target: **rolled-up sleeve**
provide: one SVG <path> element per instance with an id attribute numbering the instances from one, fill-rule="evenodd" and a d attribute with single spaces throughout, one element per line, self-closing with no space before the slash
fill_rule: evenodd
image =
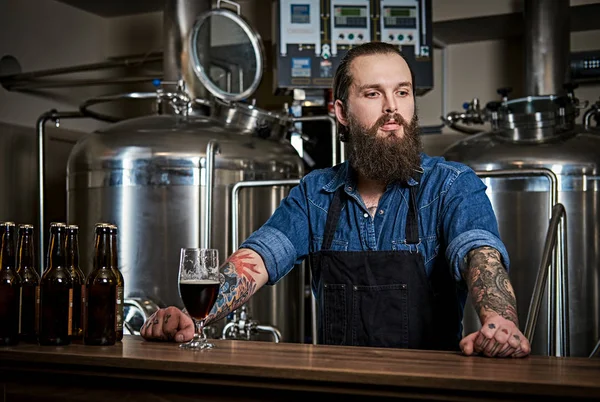
<path id="1" fill-rule="evenodd" d="M 478 176 L 470 169 L 460 172 L 450 184 L 444 198 L 442 213 L 442 222 L 445 241 L 447 245 L 446 252 L 446 258 L 453 272 L 454 277 L 459 282 L 462 278 L 461 271 L 467 255 L 473 249 L 486 246 L 494 248 L 500 252 L 504 266 L 509 269 L 510 262 L 507 250 L 499 235 L 497 220 L 490 201 L 486 193 L 486 186 Z"/>
<path id="2" fill-rule="evenodd" d="M 294 187 L 265 224 L 253 233 L 241 244 L 240 248 L 252 249 L 261 256 L 265 264 L 269 277 L 268 284 L 274 284 L 282 278 L 298 263 L 308 254 L 309 236 L 309 227 L 306 196 L 303 179 L 298 186 Z"/>

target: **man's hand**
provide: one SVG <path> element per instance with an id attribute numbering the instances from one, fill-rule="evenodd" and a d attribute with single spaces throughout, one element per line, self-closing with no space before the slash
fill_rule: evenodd
<path id="1" fill-rule="evenodd" d="M 194 324 L 191 318 L 176 307 L 171 306 L 167 308 L 158 310 L 147 320 L 142 327 L 140 333 L 143 338 L 147 340 L 153 340 L 182 342 L 191 340 L 195 334 Z"/>
<path id="2" fill-rule="evenodd" d="M 499 315 L 493 315 L 486 319 L 480 330 L 469 335 L 463 338 L 460 343 L 460 348 L 465 355 L 482 354 L 489 357 L 523 357 L 528 356 L 531 350 L 530 343 L 512 321 L 506 319 Z"/>

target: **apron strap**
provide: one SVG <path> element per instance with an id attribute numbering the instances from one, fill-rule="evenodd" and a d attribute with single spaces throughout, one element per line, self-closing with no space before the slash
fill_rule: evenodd
<path id="1" fill-rule="evenodd" d="M 323 250 L 329 250 L 331 247 L 335 232 L 336 231 L 342 207 L 342 195 L 344 190 L 344 186 L 340 186 L 336 191 L 328 212 L 324 236 L 321 248 Z"/>
<path id="2" fill-rule="evenodd" d="M 420 183 L 410 187 L 410 195 L 409 210 L 407 215 L 406 234 L 406 240 L 407 244 L 419 244 L 419 226 L 417 201 L 416 200 L 420 185 L 421 174 L 417 172 L 415 179 Z"/>

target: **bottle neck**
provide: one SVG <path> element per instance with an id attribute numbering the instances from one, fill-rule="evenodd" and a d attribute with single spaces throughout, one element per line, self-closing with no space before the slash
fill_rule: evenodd
<path id="1" fill-rule="evenodd" d="M 49 250 L 48 255 L 48 269 L 63 268 L 65 265 L 64 238 L 64 233 L 60 230 L 55 230 L 51 235 Z"/>
<path id="2" fill-rule="evenodd" d="M 18 262 L 17 266 L 19 271 L 25 271 L 29 269 L 35 270 L 34 261 L 34 247 L 32 239 L 30 234 L 25 234 L 20 238 L 19 245 L 19 249 Z"/>
<path id="3" fill-rule="evenodd" d="M 69 267 L 74 267 L 79 268 L 79 260 L 78 243 L 77 234 L 71 234 L 67 236 L 66 249 L 66 265 Z"/>
<path id="4" fill-rule="evenodd" d="M 15 269 L 15 259 L 14 238 L 13 233 L 14 229 L 10 228 L 3 229 L 2 240 L 2 244 L 0 252 L 0 269 Z"/>
<path id="5" fill-rule="evenodd" d="M 103 269 L 111 269 L 111 244 L 108 232 L 103 231 L 97 234 L 96 233 L 94 266 L 94 270 Z"/>

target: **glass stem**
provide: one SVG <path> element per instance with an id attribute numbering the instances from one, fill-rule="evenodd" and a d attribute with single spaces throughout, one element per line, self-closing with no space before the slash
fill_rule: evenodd
<path id="1" fill-rule="evenodd" d="M 202 343 L 206 342 L 206 337 L 203 331 L 204 324 L 204 320 L 195 320 L 196 328 L 196 338 Z"/>

